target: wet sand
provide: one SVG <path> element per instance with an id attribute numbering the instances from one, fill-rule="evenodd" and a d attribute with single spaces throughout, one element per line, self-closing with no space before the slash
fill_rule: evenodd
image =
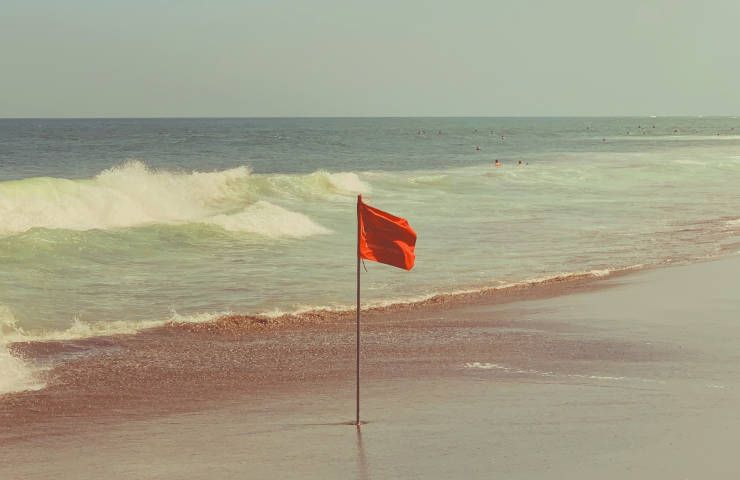
<path id="1" fill-rule="evenodd" d="M 37 427 L 41 435 L 58 430 L 64 432 L 86 423 L 90 418 L 107 419 L 115 411 L 115 417 L 132 419 L 161 414 L 197 410 L 228 399 L 254 396 L 260 392 L 285 389 L 298 391 L 319 381 L 345 383 L 354 379 L 355 353 L 354 312 L 321 311 L 276 318 L 233 316 L 202 324 L 179 324 L 147 330 L 137 334 L 64 341 L 17 343 L 10 346 L 14 353 L 33 362 L 53 366 L 41 376 L 47 385 L 43 390 L 7 395 L 0 402 L 0 416 L 6 428 L 0 439 L 12 440 L 15 434 L 25 436 Z M 531 336 L 542 327 L 552 330 L 562 327 L 554 322 L 541 322 L 520 330 L 524 323 L 509 316 L 489 316 L 487 307 L 586 291 L 608 286 L 597 276 L 577 275 L 503 289 L 493 289 L 455 295 L 442 295 L 420 302 L 373 309 L 363 312 L 363 351 L 366 379 L 400 376 L 415 378 L 426 375 L 440 375 L 467 359 L 472 351 L 490 352 L 494 343 L 500 358 L 557 348 L 543 344 L 552 340 L 543 335 Z M 597 342 L 593 345 L 579 344 L 578 349 L 609 350 Z M 66 425 L 64 419 L 75 418 L 74 426 Z"/>
<path id="2" fill-rule="evenodd" d="M 733 455 L 740 436 L 740 355 L 735 345 L 740 335 L 739 257 L 688 266 L 659 269 L 597 281 L 572 282 L 544 290 L 431 305 L 392 312 L 369 312 L 363 326 L 363 418 L 368 422 L 360 431 L 346 424 L 354 415 L 353 326 L 343 315 L 297 326 L 288 321 L 273 325 L 237 318 L 209 327 L 168 327 L 126 337 L 16 346 L 18 353 L 40 360 L 68 358 L 49 372 L 47 389 L 0 398 L 1 478 L 456 478 L 545 478 L 734 478 L 740 468 Z"/>

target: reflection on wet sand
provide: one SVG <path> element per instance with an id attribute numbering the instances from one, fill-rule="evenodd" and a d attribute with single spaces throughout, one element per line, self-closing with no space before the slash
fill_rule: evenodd
<path id="1" fill-rule="evenodd" d="M 368 480 L 370 477 L 365 450 L 363 443 L 363 440 L 361 426 L 356 426 L 357 442 L 357 464 L 358 478 L 362 480 Z"/>

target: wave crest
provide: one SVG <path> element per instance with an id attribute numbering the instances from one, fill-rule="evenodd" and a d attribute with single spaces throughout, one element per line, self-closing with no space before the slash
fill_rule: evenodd
<path id="1" fill-rule="evenodd" d="M 185 173 L 153 170 L 138 160 L 105 170 L 93 178 L 78 180 L 42 177 L 0 183 L 0 235 L 18 234 L 37 228 L 73 230 L 103 230 L 161 224 L 172 225 L 196 223 L 214 225 L 229 230 L 275 237 L 299 238 L 330 232 L 303 214 L 291 211 L 266 200 L 277 201 L 319 196 L 343 196 L 368 191 L 369 187 L 355 173 L 339 173 L 317 172 L 307 175 L 253 175 L 246 166 L 221 171 Z"/>
<path id="2" fill-rule="evenodd" d="M 216 225 L 228 231 L 254 233 L 273 238 L 283 237 L 300 238 L 314 235 L 331 233 L 331 231 L 314 222 L 308 217 L 300 213 L 290 211 L 265 201 L 259 201 L 240 212 L 228 215 L 221 214 L 207 219 L 205 223 Z"/>

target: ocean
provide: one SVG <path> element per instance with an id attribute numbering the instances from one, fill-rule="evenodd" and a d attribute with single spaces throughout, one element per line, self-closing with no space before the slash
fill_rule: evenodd
<path id="1" fill-rule="evenodd" d="M 78 338 L 132 332 L 170 322 L 206 322 L 229 313 L 270 316 L 311 310 L 352 308 L 355 296 L 355 198 L 360 192 L 367 203 L 407 218 L 418 234 L 416 267 L 410 272 L 368 262 L 363 277 L 363 302 L 367 306 L 419 301 L 436 294 L 462 292 L 577 275 L 603 276 L 615 271 L 696 261 L 740 252 L 740 119 L 736 118 L 391 118 L 309 119 L 0 119 L 0 393 L 41 387 L 35 371 L 44 366 L 12 356 L 7 346 L 12 342 Z"/>

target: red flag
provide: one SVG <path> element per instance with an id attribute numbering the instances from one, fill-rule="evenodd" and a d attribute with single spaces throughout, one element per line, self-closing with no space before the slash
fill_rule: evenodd
<path id="1" fill-rule="evenodd" d="M 359 254 L 361 258 L 386 264 L 408 270 L 414 268 L 415 254 L 416 233 L 409 225 L 406 219 L 398 217 L 363 203 L 361 196 L 358 196 L 359 248 Z"/>

